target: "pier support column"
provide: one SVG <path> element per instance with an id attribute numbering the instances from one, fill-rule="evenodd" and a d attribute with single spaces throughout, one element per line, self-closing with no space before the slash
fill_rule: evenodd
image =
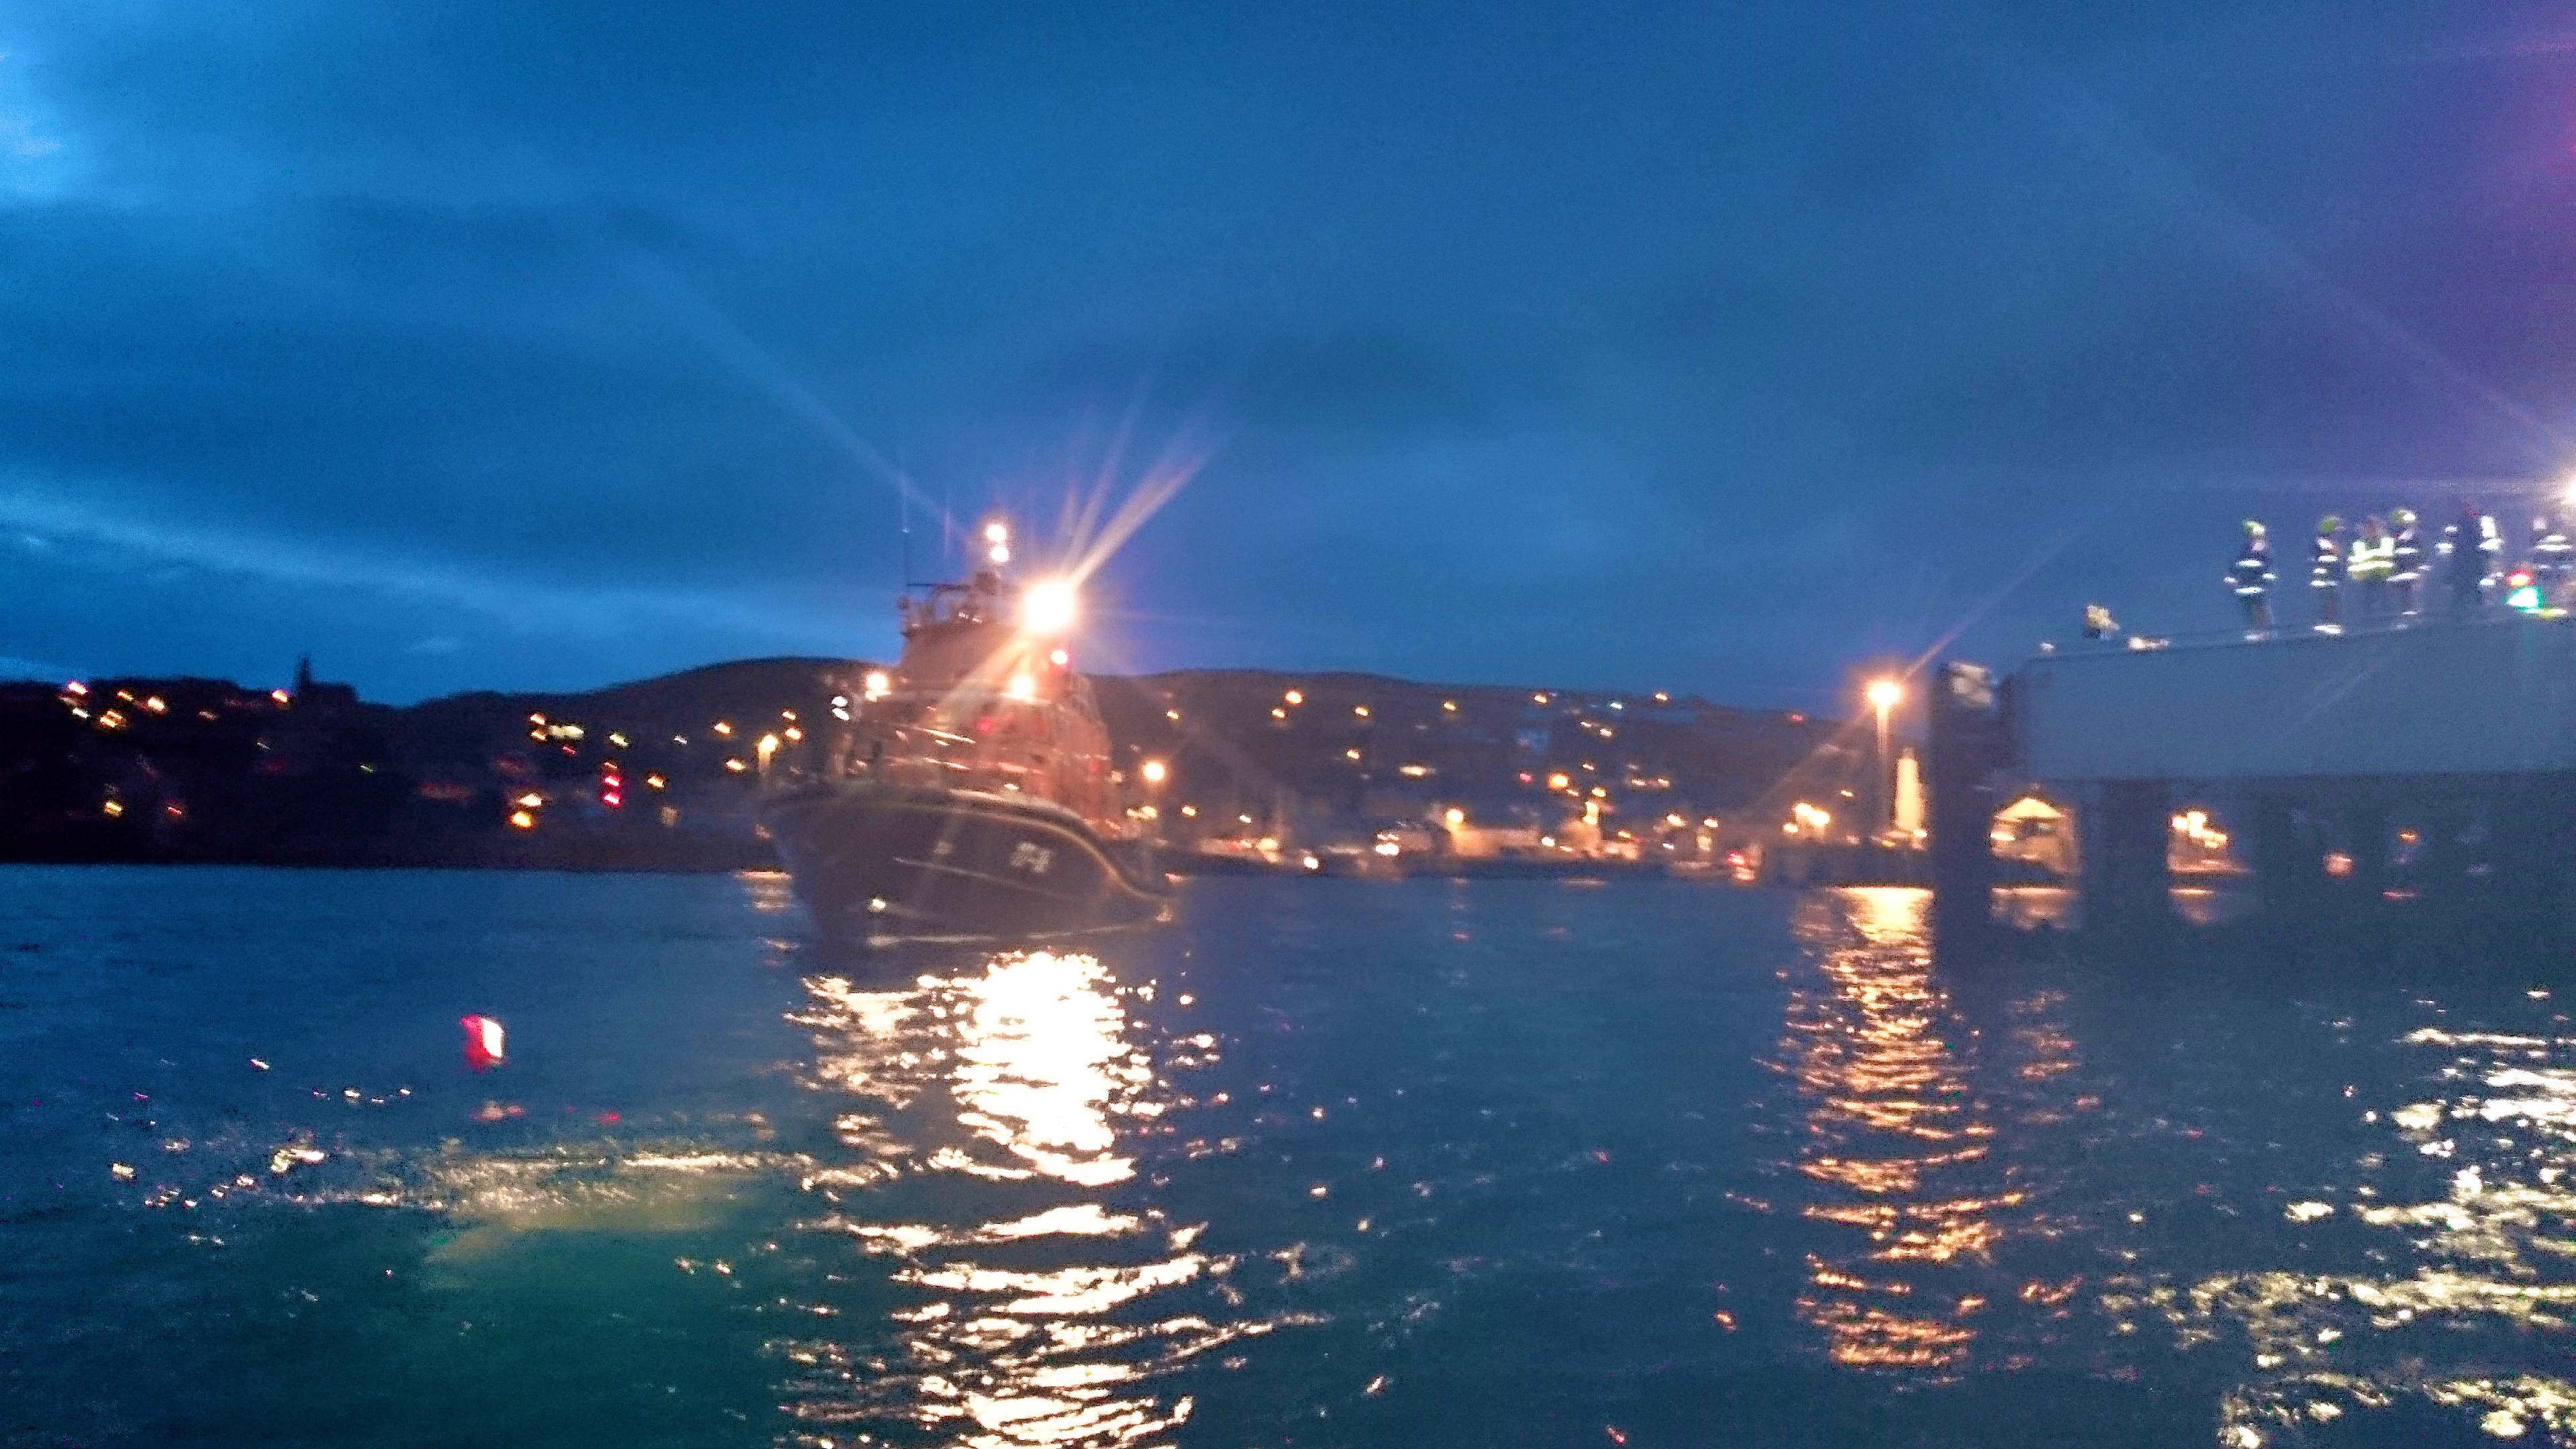
<path id="1" fill-rule="evenodd" d="M 2385 799 L 2376 790 L 2364 789 L 2357 796 L 2345 814 L 2353 862 L 2352 886 L 2364 902 L 2377 902 L 2392 883 L 2393 816 Z"/>
<path id="2" fill-rule="evenodd" d="M 2246 857 L 2253 870 L 2257 897 L 2265 914 L 2283 920 L 2324 908 L 2322 847 L 2304 826 L 2292 794 L 2278 788 L 2253 791 L 2245 801 L 2243 834 L 2247 844 Z"/>
<path id="3" fill-rule="evenodd" d="M 1992 896 L 1996 873 L 1990 832 L 1998 804 L 1991 780 L 2009 754 L 1992 675 L 1978 666 L 1954 663 L 1941 667 L 1928 707 L 1925 785 L 1928 869 L 1933 896 L 1933 930 L 1936 955 L 1955 959 L 1973 954 L 1993 935 Z"/>
<path id="4" fill-rule="evenodd" d="M 2087 935 L 2139 942 L 2161 935 L 2173 924 L 2168 857 L 2171 793 L 2166 781 L 2108 781 L 2095 786 L 2091 798 L 2078 811 L 2081 920 Z"/>
<path id="5" fill-rule="evenodd" d="M 2510 904 L 2536 919 L 2558 921 L 2567 918 L 2571 888 L 2576 888 L 2576 799 L 2568 775 L 2536 774 L 2502 780 L 2487 815 L 2494 844 L 2487 855 L 2494 868 L 2493 884 Z"/>

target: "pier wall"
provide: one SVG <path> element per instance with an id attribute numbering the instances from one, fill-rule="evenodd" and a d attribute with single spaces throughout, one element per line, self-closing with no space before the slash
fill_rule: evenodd
<path id="1" fill-rule="evenodd" d="M 2257 641 L 2139 651 L 2113 648 L 2042 655 L 2013 676 L 2011 725 L 2018 768 L 2031 779 L 2055 784 L 2128 780 L 2251 781 L 2293 778 L 2529 774 L 2576 770 L 2576 621 L 2513 618 L 2458 625 L 2438 624 L 2342 636 L 2308 634 Z"/>
<path id="2" fill-rule="evenodd" d="M 2088 934 L 2134 939 L 2159 938 L 2174 926 L 2166 864 L 2172 810 L 2205 802 L 2229 823 L 2265 916 L 2291 924 L 2458 903 L 2576 929 L 2576 621 L 2509 616 L 2330 635 L 2285 632 L 2281 637 L 2142 650 L 2107 647 L 2043 654 L 2003 682 L 1992 710 L 1967 695 L 1941 695 L 1932 734 L 1936 804 L 1933 849 L 1943 919 L 1983 922 L 1989 895 L 1974 862 L 1987 848 L 1982 810 L 2000 791 L 1977 796 L 1967 785 L 1978 777 L 2040 787 L 2073 804 L 2078 834 L 2080 914 Z"/>

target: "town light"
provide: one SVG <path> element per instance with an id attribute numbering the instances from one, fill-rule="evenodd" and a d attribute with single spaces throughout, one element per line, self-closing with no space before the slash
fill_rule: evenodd
<path id="1" fill-rule="evenodd" d="M 1160 760 L 1149 759 L 1143 762 L 1140 768 L 1141 777 L 1148 785 L 1160 785 L 1168 776 L 1167 766 Z"/>
<path id="2" fill-rule="evenodd" d="M 883 698 L 891 692 L 892 680 L 888 672 L 882 670 L 870 671 L 865 677 L 863 692 L 865 699 L 872 701 Z"/>
<path id="3" fill-rule="evenodd" d="M 1864 693 L 1869 704 L 1883 715 L 1902 700 L 1904 692 L 1902 684 L 1893 678 L 1880 678 L 1870 682 Z"/>
<path id="4" fill-rule="evenodd" d="M 1024 632 L 1039 635 L 1057 635 L 1069 631 L 1078 616 L 1078 598 L 1070 580 L 1052 579 L 1030 584 L 1022 594 L 1021 622 Z"/>

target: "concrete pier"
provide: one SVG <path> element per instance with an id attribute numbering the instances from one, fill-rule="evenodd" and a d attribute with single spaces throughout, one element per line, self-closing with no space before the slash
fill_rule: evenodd
<path id="1" fill-rule="evenodd" d="M 2576 621 L 2514 615 L 2339 635 L 2304 634 L 2158 649 L 2094 648 L 2041 655 L 2000 683 L 1989 711 L 1966 698 L 1935 700 L 1931 744 L 1935 886 L 1950 893 L 1939 918 L 1982 917 L 1986 897 L 1965 857 L 1986 844 L 1980 804 L 1960 777 L 1977 771 L 2072 802 L 2078 821 L 2080 919 L 2088 935 L 2149 941 L 2172 928 L 2167 863 L 2174 811 L 2198 807 L 2225 823 L 2266 916 L 2290 923 L 2390 905 L 2459 903 L 2576 928 Z M 1987 730 L 2002 737 L 2000 749 L 1980 745 Z"/>

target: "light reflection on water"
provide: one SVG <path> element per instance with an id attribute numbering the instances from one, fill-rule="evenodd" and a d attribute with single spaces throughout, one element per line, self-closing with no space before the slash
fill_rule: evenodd
<path id="1" fill-rule="evenodd" d="M 2327 1190 L 2281 1207 L 2286 1218 L 2340 1238 L 2368 1265 L 2335 1271 L 2255 1271 L 2206 1276 L 2177 1295 L 2168 1282 L 2150 1277 L 2136 1297 L 2168 1319 L 2183 1344 L 2214 1342 L 2247 1355 L 2256 1376 L 2222 1399 L 2222 1445 L 2297 1444 L 2341 1419 L 2413 1400 L 2456 1415 L 2500 1440 L 2576 1443 L 2576 1385 L 2559 1369 L 2565 1350 L 2536 1349 L 2576 1320 L 2576 1190 L 2576 1037 L 2422 1026 L 2396 1042 L 2418 1054 L 2418 1100 L 2354 1107 L 2373 1135 L 2355 1163 L 2348 1191 Z"/>
<path id="2" fill-rule="evenodd" d="M 569 1423 L 601 1442 L 1055 1445 L 1405 1443 L 1819 1443 L 1818 1421 L 1855 1426 L 1850 1442 L 2294 1445 L 2576 1441 L 2576 1027 L 2497 965 L 2433 958 L 2365 977 L 2274 980 L 2272 963 L 2020 962 L 1982 977 L 1929 962 L 1919 893 L 1486 889 L 1482 882 L 1337 895 L 1255 881 L 1194 902 L 1198 922 L 1140 947 L 818 965 L 762 902 L 775 881 L 743 876 L 730 915 L 699 905 L 653 937 L 631 925 L 672 885 L 555 884 L 500 932 L 457 934 L 473 913 L 436 894 L 369 953 L 307 951 L 301 876 L 224 922 L 286 922 L 270 956 L 192 986 L 88 939 L 124 889 L 2 959 L 17 1076 L 0 1116 L 1 1309 L 36 1303 L 45 1337 L 4 1368 L 81 1414 L 64 1437 L 123 1443 L 111 1432 L 189 1404 L 196 1438 L 292 1437 L 312 1397 L 341 1416 L 299 1443 L 446 1442 L 459 1407 L 494 1413 L 491 1443 L 532 1442 Z M 453 1022 L 468 1007 L 509 1018 L 515 1062 L 489 1074 L 456 1063 Z M 2057 1419 L 1985 1434 L 1984 1409 L 2036 1403 Z M 2180 1407 L 2169 1434 L 2134 1421 L 2148 1400 Z M 613 903 L 548 936 L 569 900 Z M 129 1345 L 157 1330 L 166 1351 L 143 1367 Z M 404 889 L 501 890 L 480 878 Z"/>
<path id="3" fill-rule="evenodd" d="M 816 1039 L 811 1087 L 844 1100 L 835 1125 L 854 1162 L 807 1179 L 827 1208 L 808 1231 L 844 1235 L 868 1254 L 888 1259 L 902 1298 L 883 1324 L 856 1323 L 854 1335 L 801 1337 L 778 1346 L 795 1369 L 788 1408 L 812 1446 L 909 1431 L 976 1448 L 1127 1445 L 1160 1439 L 1189 1419 L 1191 1398 L 1159 1391 L 1156 1378 L 1212 1347 L 1278 1326 L 1272 1321 L 1223 1321 L 1232 1260 L 1191 1251 L 1205 1224 L 1178 1224 L 1122 1204 L 1114 1192 L 1136 1178 L 1136 1143 L 1177 1100 L 1128 1015 L 1125 988 L 1092 956 L 1044 951 L 996 955 L 952 972 L 866 990 L 839 976 L 808 979 L 809 1004 L 796 1018 Z M 907 1200 L 925 1209 L 918 1221 L 884 1221 L 888 1209 Z"/>
<path id="4" fill-rule="evenodd" d="M 1793 918 L 1793 933 L 1814 959 L 1819 978 L 1791 986 L 1782 1055 L 1806 1110 L 1795 1170 L 1833 1191 L 1802 1209 L 1805 1218 L 1850 1230 L 1807 1258 L 1809 1289 L 1796 1301 L 1800 1319 L 1823 1331 L 1830 1360 L 1848 1367 L 1946 1371 L 1963 1363 L 1977 1335 L 1974 1313 L 1985 1304 L 1972 1275 L 1944 1269 L 1986 1262 L 2003 1227 L 1998 1211 L 2018 1205 L 2020 1194 L 1997 1187 L 1989 1161 L 1995 1129 L 1981 1116 L 1961 1062 L 1945 1038 L 1944 996 L 1932 979 L 1925 895 L 1908 889 L 1863 889 L 1810 895 Z"/>
<path id="5" fill-rule="evenodd" d="M 2000 923 L 2018 931 L 2044 926 L 2066 930 L 2080 924 L 2076 892 L 2072 887 L 2053 885 L 2016 885 L 1997 888 L 1994 893 L 1994 916 Z M 2216 886 L 2179 884 L 2170 889 L 2169 900 L 2176 918 L 2193 927 L 2209 927 L 2242 917 L 2254 907 L 2252 892 L 2237 883 Z"/>
<path id="6" fill-rule="evenodd" d="M 2421 1024 L 2451 1013 L 2436 999 L 2413 999 L 2381 1020 L 2388 1035 L 2351 1044 L 2386 1064 L 2377 1068 L 2379 1102 L 2360 1086 L 2343 1087 L 2360 1150 L 2342 1161 L 2315 1155 L 2308 1144 L 2256 1140 L 2304 1135 L 2300 1117 L 2267 1100 L 2216 1100 L 2204 1114 L 2171 1097 L 2164 1081 L 2104 1075 L 2085 1066 L 2058 986 L 2002 993 L 1964 1015 L 1929 959 L 1922 894 L 1906 891 L 1814 891 L 1800 903 L 1793 929 L 1809 968 L 1792 974 L 1780 1059 L 1795 1089 L 1800 1137 L 1788 1165 L 1822 1194 L 1799 1209 L 1805 1220 L 1840 1231 L 1808 1252 L 1797 1318 L 1819 1334 L 1827 1361 L 1919 1382 L 1954 1382 L 1962 1373 L 2050 1366 L 2120 1380 L 2176 1369 L 2163 1355 L 2215 1374 L 2216 1441 L 2224 1449 L 2347 1442 L 2338 1433 L 2411 1411 L 2511 1442 L 2576 1443 L 2576 1385 L 2561 1369 L 2566 1333 L 2576 1324 L 2576 1035 Z M 2351 1041 L 2358 1024 L 2335 1017 L 2276 1041 L 2294 1080 L 2320 1066 L 2325 1040 Z M 2252 1190 L 2223 1181 L 2232 1158 L 2308 1147 L 2276 1163 Z M 2186 1056 L 2208 1036 L 2206 1002 L 2190 1002 L 2173 1052 Z M 2266 1080 L 2260 1037 L 2240 1046 L 2259 1055 L 2228 1063 L 2250 1083 Z M 2188 1188 L 2152 1163 L 2179 1150 Z M 2260 1014 L 2277 1023 L 2283 1003 L 2256 999 Z M 2216 981 L 2187 993 L 2224 1001 Z"/>

